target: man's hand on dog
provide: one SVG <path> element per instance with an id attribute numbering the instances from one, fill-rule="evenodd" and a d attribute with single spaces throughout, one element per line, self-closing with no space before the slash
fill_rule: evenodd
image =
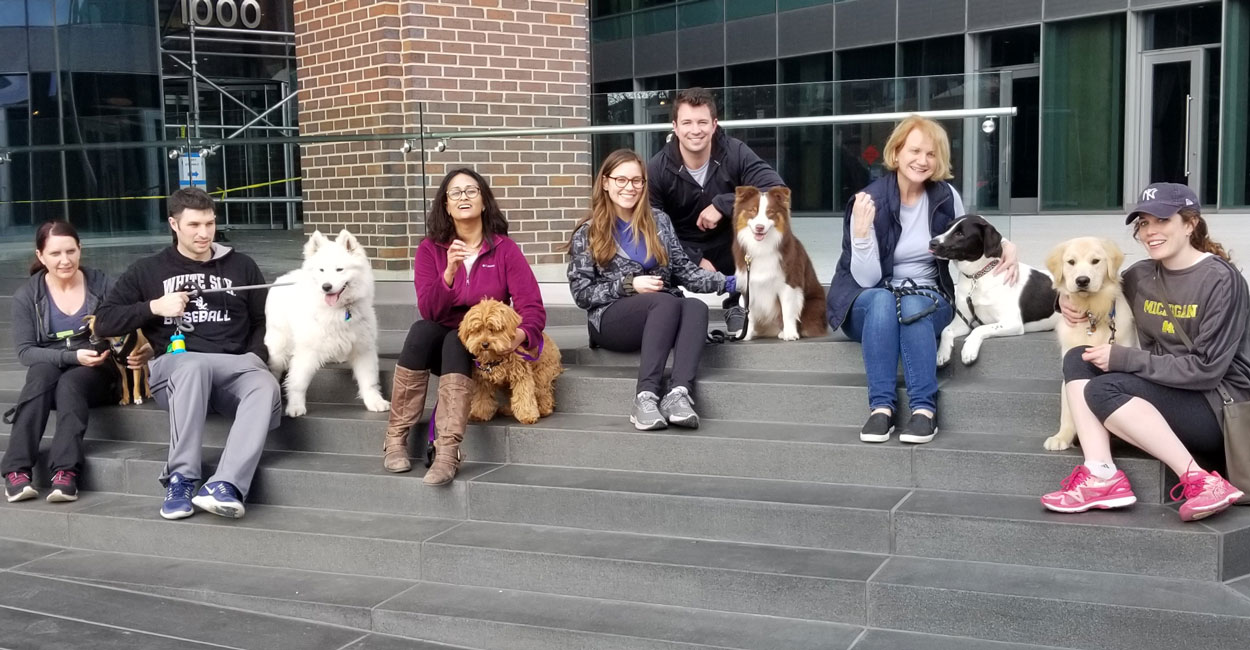
<path id="1" fill-rule="evenodd" d="M 81 349 L 76 352 L 79 364 L 86 367 L 95 367 L 104 363 L 108 358 L 110 353 L 108 350 L 98 353 L 93 350 L 85 349 Z"/>
<path id="2" fill-rule="evenodd" d="M 644 275 L 634 276 L 633 285 L 636 293 L 640 294 L 658 292 L 664 289 L 664 285 L 663 280 L 658 276 Z"/>
<path id="3" fill-rule="evenodd" d="M 126 359 L 128 369 L 139 369 L 146 365 L 148 361 L 152 359 L 154 355 L 154 351 L 150 343 L 145 342 L 143 346 L 133 351 Z"/>
<path id="4" fill-rule="evenodd" d="M 150 310 L 154 315 L 169 318 L 177 318 L 182 315 L 188 302 L 189 298 L 188 293 L 182 291 L 169 293 L 157 299 L 153 300 L 149 303 Z"/>

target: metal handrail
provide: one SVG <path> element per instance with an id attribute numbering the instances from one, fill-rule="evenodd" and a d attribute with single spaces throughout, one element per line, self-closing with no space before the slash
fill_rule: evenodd
<path id="1" fill-rule="evenodd" d="M 0 147 L 0 154 L 109 150 L 123 148 L 155 148 L 170 149 L 216 147 L 228 145 L 277 144 L 306 144 L 395 141 L 409 143 L 420 140 L 437 142 L 455 139 L 625 133 L 671 131 L 671 122 L 659 123 L 525 129 L 503 129 L 472 131 L 367 133 L 339 133 L 320 135 L 233 138 L 209 137 L 170 139 L 136 143 L 89 143 L 66 145 L 35 145 L 12 147 Z M 728 130 L 747 128 L 874 123 L 899 121 L 911 115 L 918 115 L 937 120 L 1013 116 L 1017 114 L 1017 107 L 994 107 L 979 109 L 961 109 L 777 118 L 764 118 L 719 121 L 719 125 Z"/>

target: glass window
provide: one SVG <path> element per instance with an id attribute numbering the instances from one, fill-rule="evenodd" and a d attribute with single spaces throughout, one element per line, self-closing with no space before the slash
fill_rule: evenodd
<path id="1" fill-rule="evenodd" d="M 677 88 L 683 88 L 699 87 L 708 88 L 719 88 L 725 85 L 725 72 L 724 67 L 716 67 L 680 72 L 678 75 L 678 81 Z"/>
<path id="2" fill-rule="evenodd" d="M 26 25 L 26 13 L 25 0 L 0 0 L 0 27 L 6 27 L 15 26 L 22 27 Z"/>
<path id="3" fill-rule="evenodd" d="M 1145 44 L 1143 49 L 1150 50 L 1164 49 L 1216 43 L 1220 43 L 1221 7 L 1219 3 L 1202 5 L 1193 5 L 1161 10 L 1146 14 Z"/>
<path id="4" fill-rule="evenodd" d="M 591 24 L 591 37 L 594 42 L 603 42 L 622 39 L 631 37 L 632 16 L 628 15 L 594 19 Z"/>
<path id="5" fill-rule="evenodd" d="M 900 47 L 902 58 L 902 76 L 942 75 L 947 74 L 962 74 L 964 70 L 964 36 L 950 36 L 902 43 Z"/>
<path id="6" fill-rule="evenodd" d="M 832 4 L 834 0 L 778 0 L 778 10 L 783 11 L 828 4 Z"/>
<path id="7" fill-rule="evenodd" d="M 792 209 L 796 211 L 817 212 L 824 214 L 832 212 L 833 189 L 832 182 L 834 164 L 848 165 L 841 157 L 850 155 L 849 167 L 865 170 L 866 179 L 866 167 L 859 162 L 857 153 L 841 152 L 835 164 L 833 125 L 786 127 L 780 128 L 780 147 L 778 172 L 793 190 Z M 783 59 L 779 60 L 779 117 L 798 117 L 818 115 L 830 115 L 834 113 L 833 73 L 833 60 L 830 52 Z M 848 170 L 845 176 L 854 177 Z"/>
<path id="8" fill-rule="evenodd" d="M 718 23 L 724 20 L 724 0 L 697 0 L 679 6 L 678 27 L 686 28 Z"/>
<path id="9" fill-rule="evenodd" d="M 633 84 L 630 79 L 594 84 L 591 99 L 592 124 L 598 125 L 617 124 L 635 124 L 635 100 L 632 92 Z M 592 136 L 593 152 L 595 168 L 611 152 L 620 148 L 635 148 L 634 135 L 626 133 L 619 134 L 599 134 Z"/>
<path id="10" fill-rule="evenodd" d="M 734 20 L 775 13 L 777 7 L 775 0 L 726 0 L 725 15 L 725 20 Z"/>
<path id="11" fill-rule="evenodd" d="M 983 69 L 1037 64 L 1040 60 L 1040 27 L 1035 26 L 981 34 L 979 37 L 980 51 L 980 64 Z"/>
<path id="12" fill-rule="evenodd" d="M 635 37 L 675 30 L 676 24 L 676 11 L 674 7 L 663 7 L 643 12 L 639 12 L 633 15 L 633 24 Z"/>
<path id="13" fill-rule="evenodd" d="M 895 76 L 895 48 L 893 44 L 840 51 L 836 53 L 839 80 L 851 80 L 891 78 Z"/>
<path id="14" fill-rule="evenodd" d="M 593 0 L 591 3 L 591 17 L 595 18 L 614 15 L 630 11 L 632 8 L 631 0 Z"/>
<path id="15" fill-rule="evenodd" d="M 1045 210 L 1100 210 L 1122 208 L 1124 91 L 1125 83 L 1125 15 L 1112 15 L 1088 19 L 1055 23 L 1046 26 L 1042 70 L 1042 157 L 1041 208 Z"/>
<path id="16" fill-rule="evenodd" d="M 1227 19 L 1223 51 L 1226 84 L 1223 100 L 1224 131 L 1221 154 L 1222 158 L 1220 187 L 1222 206 L 1250 206 L 1250 111 L 1245 110 L 1250 101 L 1250 0 L 1230 0 L 1227 6 Z"/>

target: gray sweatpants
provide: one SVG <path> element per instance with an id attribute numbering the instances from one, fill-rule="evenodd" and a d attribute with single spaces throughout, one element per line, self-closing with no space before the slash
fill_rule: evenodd
<path id="1" fill-rule="evenodd" d="M 154 398 L 162 408 L 168 409 L 170 420 L 170 444 L 168 460 L 160 478 L 162 485 L 175 472 L 192 481 L 200 479 L 204 427 L 208 409 L 234 419 L 216 473 L 205 482 L 225 481 L 235 486 L 243 497 L 247 495 L 269 431 L 279 426 L 282 410 L 280 386 L 263 361 L 253 353 L 239 355 L 187 352 L 178 354 L 165 354 L 150 361 L 150 382 Z"/>

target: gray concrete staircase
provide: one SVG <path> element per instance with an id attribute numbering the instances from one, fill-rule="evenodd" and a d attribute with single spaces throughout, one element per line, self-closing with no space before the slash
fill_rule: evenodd
<path id="1" fill-rule="evenodd" d="M 83 499 L 70 505 L 35 501 L 0 505 L 0 647 L 176 647 L 526 650 L 530 649 L 947 650 L 1245 648 L 1250 639 L 1250 508 L 1235 508 L 1212 520 L 1184 525 L 1165 496 L 1170 480 L 1160 463 L 1126 448 L 1118 453 L 1141 502 L 1128 510 L 1067 516 L 1046 512 L 1037 501 L 1079 462 L 1076 452 L 1046 453 L 1040 444 L 1057 422 L 1059 373 L 1056 344 L 1045 334 L 987 342 L 978 365 L 942 370 L 941 433 L 930 445 L 862 444 L 856 434 L 865 415 L 866 389 L 858 346 L 836 336 L 795 343 L 763 341 L 707 348 L 697 399 L 705 424 L 697 431 L 636 432 L 624 416 L 632 395 L 636 356 L 588 349 L 581 312 L 553 306 L 549 332 L 561 346 L 568 371 L 558 380 L 557 413 L 530 427 L 505 418 L 472 427 L 465 439 L 469 461 L 449 489 L 422 486 L 420 463 L 412 474 L 387 474 L 379 463 L 385 416 L 364 411 L 346 368 L 325 368 L 311 388 L 309 414 L 272 432 L 244 520 L 230 521 L 204 514 L 173 523 L 157 517 L 162 490 L 155 479 L 166 457 L 167 416 L 151 405 L 97 408 L 89 425 Z M 394 304 L 379 307 L 385 386 L 414 310 Z M 13 357 L 6 298 L 0 304 L 0 404 L 13 403 L 25 373 Z M 229 422 L 211 417 L 206 464 L 216 463 Z"/>

